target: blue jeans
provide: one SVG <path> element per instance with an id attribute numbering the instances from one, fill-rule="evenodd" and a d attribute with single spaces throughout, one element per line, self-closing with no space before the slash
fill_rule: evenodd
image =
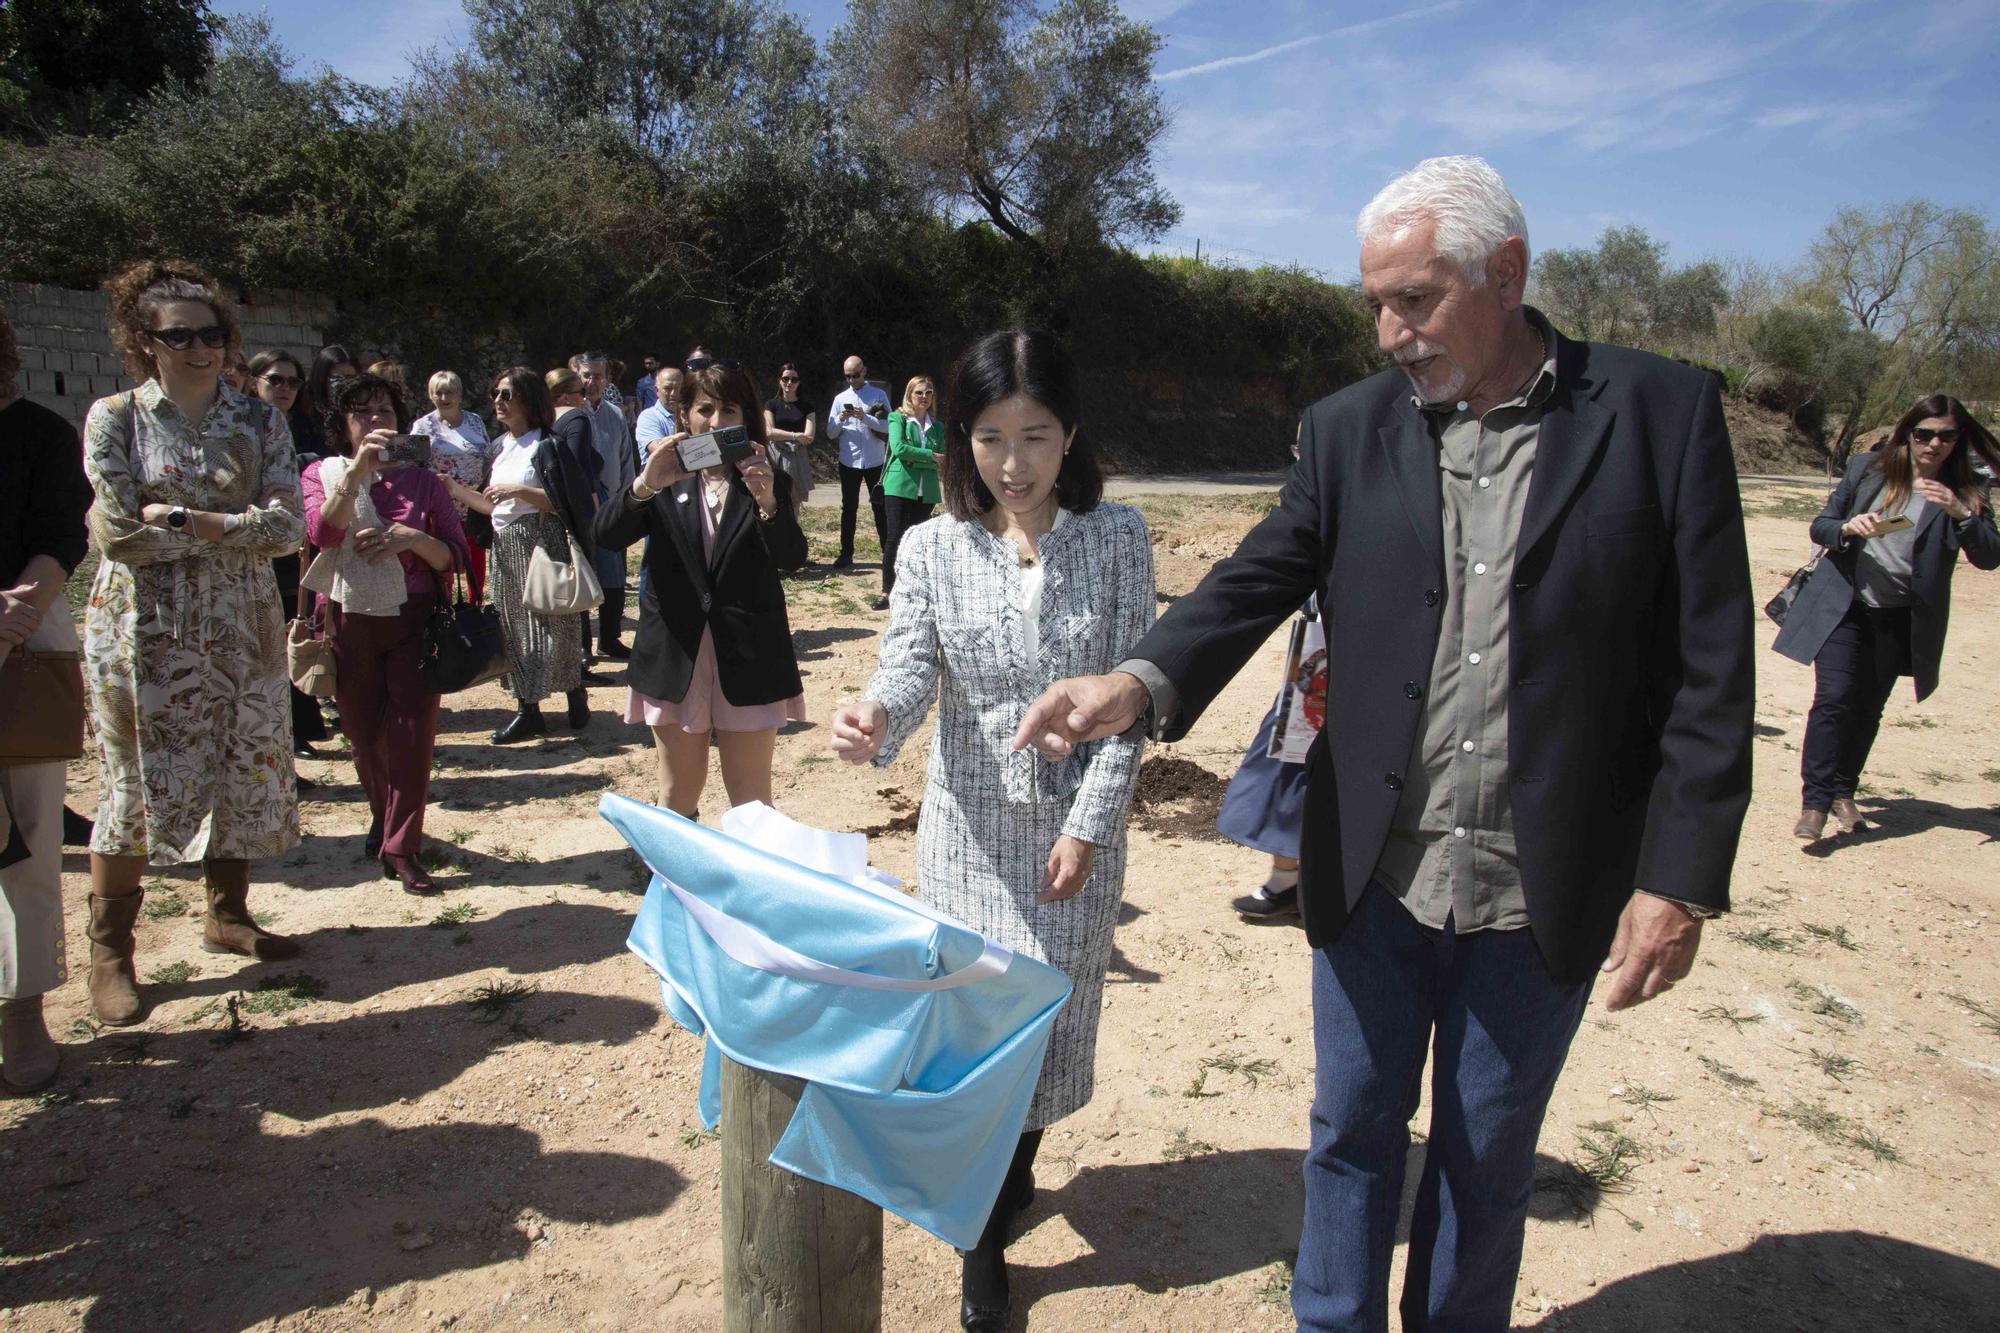
<path id="1" fill-rule="evenodd" d="M 1527 929 L 1458 934 L 1426 928 L 1389 894 L 1373 886 L 1363 895 L 1338 942 L 1314 952 L 1312 988 L 1317 1081 L 1305 1167 L 1305 1221 L 1291 1298 L 1300 1329 L 1378 1331 L 1387 1328 L 1389 1276 L 1409 1138 L 1407 1123 L 1418 1107 L 1427 1051 L 1436 1054 L 1430 1135 L 1412 1221 L 1402 1317 L 1408 1332 L 1507 1329 L 1533 1186 L 1535 1147 L 1550 1096 L 1585 1007 L 1590 985 L 1563 986 L 1552 977 Z"/>

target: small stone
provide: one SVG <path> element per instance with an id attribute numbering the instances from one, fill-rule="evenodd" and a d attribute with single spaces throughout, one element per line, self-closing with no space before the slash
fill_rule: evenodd
<path id="1" fill-rule="evenodd" d="M 87 1171 L 81 1161 L 69 1161 L 59 1168 L 53 1182 L 56 1188 L 68 1188 L 84 1183 L 87 1178 Z"/>
<path id="2" fill-rule="evenodd" d="M 433 1244 L 433 1237 L 427 1232 L 419 1231 L 403 1237 L 399 1242 L 400 1248 L 407 1252 L 413 1252 L 427 1248 Z M 429 1318 L 430 1312 L 426 1311 L 425 1316 Z"/>
<path id="3" fill-rule="evenodd" d="M 1701 1169 L 1699 1165 L 1695 1163 L 1687 1163 L 1681 1168 L 1683 1173 L 1692 1174 L 1699 1174 Z"/>
<path id="4" fill-rule="evenodd" d="M 1747 1160 L 1752 1163 L 1760 1163 L 1766 1159 L 1766 1154 L 1760 1149 L 1753 1146 L 1747 1151 Z"/>

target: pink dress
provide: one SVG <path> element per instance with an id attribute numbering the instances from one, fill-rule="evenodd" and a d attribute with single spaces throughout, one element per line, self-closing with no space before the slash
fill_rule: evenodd
<path id="1" fill-rule="evenodd" d="M 654 727 L 677 726 L 686 732 L 704 735 L 710 731 L 743 732 L 773 730 L 788 722 L 808 719 L 803 693 L 782 701 L 742 706 L 730 703 L 720 688 L 712 630 L 704 630 L 684 698 L 677 703 L 657 699 L 630 688 L 624 721 Z M 704 557 L 712 555 L 717 514 L 712 504 L 702 505 Z"/>

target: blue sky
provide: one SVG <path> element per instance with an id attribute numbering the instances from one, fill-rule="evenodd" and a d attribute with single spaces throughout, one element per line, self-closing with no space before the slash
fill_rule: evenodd
<path id="1" fill-rule="evenodd" d="M 1151 22 L 1166 40 L 1155 68 L 1174 123 L 1157 157 L 1159 177 L 1187 214 L 1161 248 L 1309 267 L 1341 280 L 1355 270 L 1354 214 L 1392 173 L 1431 153 L 1481 152 L 1500 169 L 1524 204 L 1536 249 L 1587 244 L 1608 224 L 1639 224 L 1670 245 L 1674 260 L 1740 255 L 1781 263 L 1797 259 L 1841 204 L 1875 205 L 1918 196 L 2000 214 L 2000 0 L 1396 0 L 1370 5 L 1304 0 L 1122 0 L 1126 14 Z M 465 43 L 467 26 L 457 0 L 266 0 L 262 5 L 216 2 L 221 13 L 269 9 L 281 40 L 302 58 L 369 82 L 393 82 L 417 48 Z M 842 0 L 792 0 L 813 30 L 824 36 L 845 13 Z"/>

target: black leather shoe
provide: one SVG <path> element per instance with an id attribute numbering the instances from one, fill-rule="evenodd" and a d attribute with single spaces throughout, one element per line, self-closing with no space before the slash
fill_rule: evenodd
<path id="1" fill-rule="evenodd" d="M 538 704 L 523 705 L 515 716 L 493 734 L 492 741 L 497 744 L 506 744 L 546 734 L 546 725 Z"/>
<path id="2" fill-rule="evenodd" d="M 832 563 L 830 567 L 835 570 L 843 570 L 853 567 L 854 561 L 851 555 L 844 555 L 835 559 Z"/>
<path id="3" fill-rule="evenodd" d="M 599 641 L 598 653 L 601 658 L 619 661 L 628 661 L 631 656 L 631 649 L 620 640 Z"/>
<path id="4" fill-rule="evenodd" d="M 961 1301 L 961 1328 L 968 1333 L 1006 1333 L 1009 1326 L 1009 1306 L 992 1307 L 976 1305 L 969 1301 Z"/>
<path id="5" fill-rule="evenodd" d="M 588 723 L 590 714 L 588 695 L 586 689 L 581 686 L 567 692 L 567 722 L 571 729 L 580 729 Z"/>
<path id="6" fill-rule="evenodd" d="M 1255 892 L 1232 900 L 1231 906 L 1245 917 L 1258 918 L 1298 914 L 1298 898 L 1296 886 L 1271 893 L 1265 887 Z"/>
<path id="7" fill-rule="evenodd" d="M 314 760 L 322 758 L 319 752 L 315 750 L 309 742 L 297 742 L 294 747 L 293 752 L 295 759 Z"/>
<path id="8" fill-rule="evenodd" d="M 384 855 L 379 859 L 385 879 L 400 880 L 404 891 L 409 894 L 421 896 L 432 896 L 441 892 L 417 858 Z"/>
<path id="9" fill-rule="evenodd" d="M 372 823 L 364 840 L 364 853 L 367 858 L 375 859 L 380 857 L 383 835 L 380 823 Z"/>

